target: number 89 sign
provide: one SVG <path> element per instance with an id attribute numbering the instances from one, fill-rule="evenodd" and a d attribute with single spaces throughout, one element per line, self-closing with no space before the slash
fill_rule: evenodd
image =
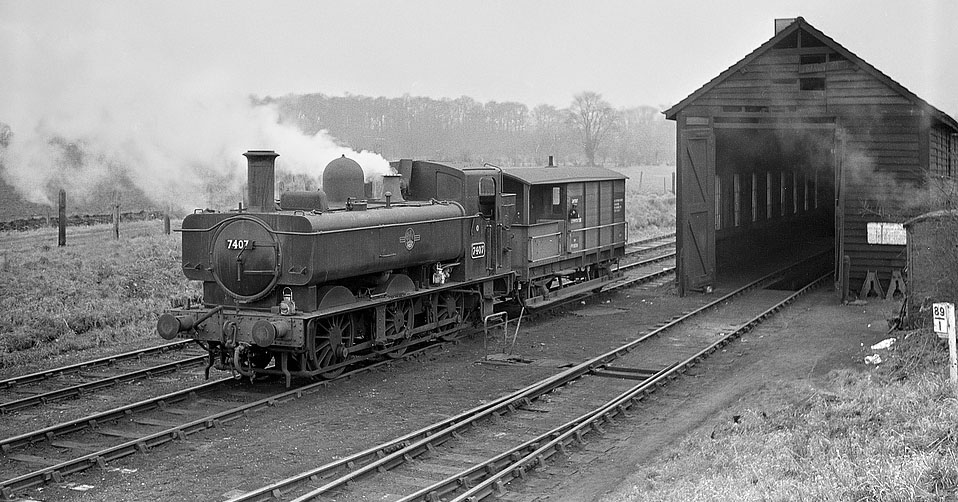
<path id="1" fill-rule="evenodd" d="M 933 316 L 934 332 L 941 334 L 949 334 L 949 328 L 954 327 L 954 305 L 950 303 L 933 303 Z"/>

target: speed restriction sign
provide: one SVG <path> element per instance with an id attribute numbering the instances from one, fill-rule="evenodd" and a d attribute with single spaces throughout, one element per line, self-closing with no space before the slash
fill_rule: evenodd
<path id="1" fill-rule="evenodd" d="M 934 331 L 940 335 L 946 335 L 949 333 L 949 329 L 954 329 L 955 322 L 954 305 L 951 303 L 933 303 L 933 319 Z"/>
<path id="2" fill-rule="evenodd" d="M 947 338 L 949 346 L 949 368 L 951 383 L 958 389 L 958 341 L 956 341 L 955 319 L 954 304 L 950 303 L 933 303 L 933 317 L 934 329 L 940 338 Z"/>

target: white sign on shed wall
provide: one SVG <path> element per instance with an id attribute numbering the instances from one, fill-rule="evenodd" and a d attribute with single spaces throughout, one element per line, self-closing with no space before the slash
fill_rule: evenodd
<path id="1" fill-rule="evenodd" d="M 867 244 L 897 245 L 906 245 L 906 232 L 902 223 L 878 222 L 869 222 L 867 225 Z"/>

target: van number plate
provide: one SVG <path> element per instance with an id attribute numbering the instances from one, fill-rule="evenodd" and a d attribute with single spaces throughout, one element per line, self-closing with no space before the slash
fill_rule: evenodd
<path id="1" fill-rule="evenodd" d="M 476 243 L 473 243 L 471 247 L 471 256 L 473 259 L 477 259 L 485 257 L 485 242 L 480 242 Z"/>

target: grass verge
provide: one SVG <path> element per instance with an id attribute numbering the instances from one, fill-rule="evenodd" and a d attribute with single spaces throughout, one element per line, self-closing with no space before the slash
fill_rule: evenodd
<path id="1" fill-rule="evenodd" d="M 32 244 L 28 247 L 17 247 L 16 234 L 7 234 L 5 243 L 13 250 L 5 252 L 0 272 L 0 288 L 4 293 L 0 300 L 0 370 L 14 369 L 61 355 L 103 346 L 117 346 L 144 340 L 160 342 L 154 331 L 156 315 L 169 305 L 169 298 L 195 295 L 198 291 L 197 285 L 191 284 L 182 276 L 180 235 L 175 234 L 168 236 L 159 231 L 142 236 L 112 240 L 108 225 L 103 225 L 103 238 L 79 244 L 57 247 L 55 230 L 51 234 L 50 244 Z M 138 224 L 155 226 L 155 222 L 143 222 Z"/>
<path id="2" fill-rule="evenodd" d="M 779 399 L 761 410 L 748 409 L 709 430 L 692 434 L 665 454 L 656 465 L 637 470 L 627 488 L 606 500 L 613 501 L 704 500 L 954 500 L 958 494 L 958 400 L 954 389 L 943 372 L 948 346 L 926 330 L 903 333 L 880 368 L 870 372 L 836 370 L 814 385 L 782 384 L 768 391 Z"/>

